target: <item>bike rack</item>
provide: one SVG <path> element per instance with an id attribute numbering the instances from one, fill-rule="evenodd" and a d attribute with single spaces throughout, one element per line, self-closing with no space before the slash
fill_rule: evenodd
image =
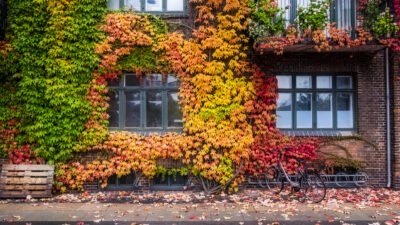
<path id="1" fill-rule="evenodd" d="M 350 174 L 342 173 L 342 172 L 334 175 L 322 174 L 320 175 L 321 177 L 325 182 L 325 186 L 331 188 L 337 188 L 362 187 L 367 186 L 368 182 L 368 177 L 366 173 L 362 172 L 361 172 L 354 174 Z M 252 177 L 250 176 L 247 183 L 250 184 L 257 185 L 261 187 L 263 187 L 260 183 L 260 182 L 256 177 Z M 289 175 L 290 179 L 294 180 L 296 179 L 296 175 Z"/>

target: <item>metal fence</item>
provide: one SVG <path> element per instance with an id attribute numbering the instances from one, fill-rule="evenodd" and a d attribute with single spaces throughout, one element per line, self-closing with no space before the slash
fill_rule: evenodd
<path id="1" fill-rule="evenodd" d="M 331 6 L 328 10 L 329 19 L 331 23 L 335 22 L 337 27 L 341 29 L 351 30 L 355 27 L 356 17 L 356 0 L 334 0 Z M 294 24 L 295 20 L 297 16 L 297 12 L 299 7 L 308 7 L 311 1 L 309 0 L 278 0 L 277 2 L 280 8 L 285 10 L 284 18 L 287 20 L 287 25 Z"/>

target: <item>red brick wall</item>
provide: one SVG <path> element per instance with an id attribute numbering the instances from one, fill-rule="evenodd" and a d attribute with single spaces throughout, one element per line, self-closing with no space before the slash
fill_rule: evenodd
<path id="1" fill-rule="evenodd" d="M 328 73 L 330 72 L 335 73 L 339 72 L 348 73 L 356 73 L 357 85 L 356 113 L 357 115 L 357 133 L 361 136 L 379 146 L 380 151 L 376 151 L 373 147 L 363 142 L 357 141 L 342 141 L 341 144 L 346 146 L 350 151 L 354 158 L 367 161 L 369 164 L 365 171 L 370 177 L 370 184 L 378 186 L 385 186 L 387 181 L 386 168 L 386 124 L 385 93 L 384 50 L 377 53 L 356 53 L 352 54 L 348 53 L 311 53 L 305 54 L 286 53 L 281 56 L 267 55 L 269 56 L 254 56 L 254 60 L 269 76 L 278 73 L 305 73 L 303 74 L 321 72 Z M 329 147 L 329 151 L 337 151 L 333 147 Z"/>
<path id="2" fill-rule="evenodd" d="M 392 186 L 397 189 L 400 189 L 400 80 L 398 81 L 393 81 L 392 84 L 392 156 L 392 163 L 393 161 L 392 170 L 393 174 L 392 179 Z M 399 53 L 396 55 L 392 55 L 394 56 L 391 61 L 391 79 L 398 78 L 400 75 L 400 55 Z"/>

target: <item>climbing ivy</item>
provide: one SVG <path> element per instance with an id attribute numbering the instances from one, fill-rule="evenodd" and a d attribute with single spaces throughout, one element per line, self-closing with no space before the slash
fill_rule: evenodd
<path id="1" fill-rule="evenodd" d="M 18 122 L 17 127 L 19 134 L 14 138 L 18 146 L 29 144 L 38 156 L 50 161 L 65 161 L 71 157 L 75 145 L 79 142 L 78 138 L 84 129 L 92 111 L 91 104 L 86 98 L 93 72 L 100 61 L 94 51 L 95 45 L 101 40 L 102 34 L 98 28 L 98 23 L 105 13 L 106 0 L 38 1 L 20 0 L 22 1 L 10 1 L 8 5 L 9 14 L 8 19 L 10 30 L 8 40 L 13 49 L 9 54 L 8 58 L 9 68 L 7 76 L 3 81 L 7 81 L 11 87 L 15 88 L 15 92 L 8 92 L 12 97 L 13 110 L 12 115 Z M 4 124 L 10 119 L 10 115 L 2 115 L 0 119 Z"/>

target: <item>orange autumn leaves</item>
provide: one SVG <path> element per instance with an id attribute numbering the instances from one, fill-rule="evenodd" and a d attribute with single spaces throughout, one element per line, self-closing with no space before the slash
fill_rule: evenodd
<path id="1" fill-rule="evenodd" d="M 275 127 L 276 81 L 266 80 L 275 86 L 262 85 L 264 76 L 258 71 L 252 69 L 247 56 L 248 48 L 246 9 L 246 1 L 233 0 L 229 1 L 215 0 L 191 0 L 198 12 L 195 29 L 191 38 L 185 39 L 180 33 L 168 33 L 166 25 L 159 19 L 153 16 L 119 12 L 108 14 L 102 27 L 105 34 L 104 40 L 96 46 L 96 51 L 102 59 L 98 69 L 94 74 L 91 91 L 88 96 L 96 110 L 87 126 L 87 135 L 96 141 L 88 142 L 87 146 L 81 146 L 82 151 L 99 151 L 101 155 L 98 160 L 78 162 L 60 165 L 57 178 L 60 184 L 76 189 L 82 190 L 85 182 L 98 179 L 105 185 L 108 178 L 114 174 L 119 176 L 126 175 L 133 171 L 138 171 L 150 178 L 155 176 L 158 159 L 170 159 L 181 160 L 191 171 L 192 175 L 200 175 L 209 180 L 213 180 L 234 191 L 243 180 L 243 175 L 233 179 L 239 164 L 245 160 L 245 172 L 257 173 L 263 165 L 271 163 L 265 160 L 273 160 L 269 156 L 271 148 L 288 139 L 281 136 Z M 181 84 L 179 94 L 184 123 L 183 134 L 153 135 L 146 137 L 125 132 L 110 133 L 107 129 L 107 116 L 104 115 L 108 106 L 107 99 L 107 82 L 112 79 L 120 79 L 123 72 L 131 72 L 143 77 L 154 72 L 164 74 L 173 73 L 178 77 Z M 263 142 L 270 142 L 267 149 L 258 149 Z M 104 140 L 95 135 L 100 135 Z"/>

